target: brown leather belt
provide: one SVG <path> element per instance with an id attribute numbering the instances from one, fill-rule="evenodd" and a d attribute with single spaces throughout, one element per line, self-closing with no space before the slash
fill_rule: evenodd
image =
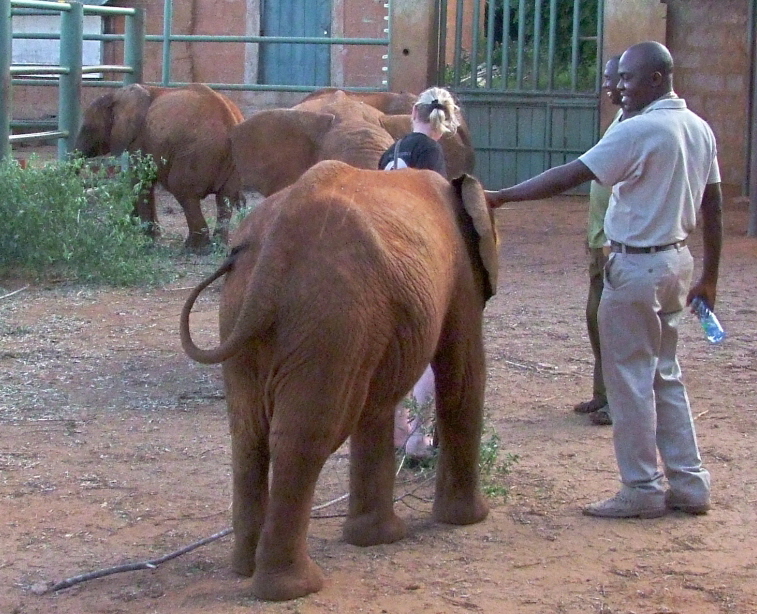
<path id="1" fill-rule="evenodd" d="M 686 246 L 686 240 L 680 241 L 664 245 L 647 247 L 635 247 L 612 241 L 610 246 L 611 252 L 617 253 L 640 254 L 647 254 L 674 249 L 679 249 Z"/>

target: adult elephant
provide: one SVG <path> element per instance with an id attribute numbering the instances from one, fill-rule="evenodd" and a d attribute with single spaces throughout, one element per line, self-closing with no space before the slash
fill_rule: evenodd
<path id="1" fill-rule="evenodd" d="M 215 194 L 217 210 L 216 235 L 225 243 L 228 239 L 228 226 L 233 206 L 239 205 L 241 198 L 240 183 L 231 154 L 229 130 L 244 119 L 241 112 L 232 101 L 203 84 L 193 84 L 180 88 L 164 88 L 135 84 L 98 97 L 85 111 L 82 126 L 76 139 L 76 149 L 88 157 L 138 151 L 152 155 L 157 165 L 157 179 L 178 201 L 185 214 L 188 230 L 185 246 L 192 251 L 206 248 L 210 242 L 208 226 L 201 209 L 201 200 L 210 194 Z M 153 184 L 145 198 L 137 204 L 137 213 L 153 237 L 159 232 Z"/>
<path id="2" fill-rule="evenodd" d="M 296 183 L 264 200 L 242 223 L 233 240 L 232 253 L 219 270 L 190 292 L 179 319 L 182 345 L 189 357 L 205 364 L 222 363 L 232 438 L 234 570 L 252 577 L 252 593 L 266 600 L 292 599 L 321 589 L 322 571 L 307 555 L 306 536 L 316 481 L 327 457 L 351 436 L 349 512 L 342 531 L 345 541 L 360 546 L 390 543 L 405 537 L 405 524 L 393 511 L 394 452 L 393 429 L 395 408 L 430 362 L 436 375 L 436 425 L 439 447 L 433 517 L 441 523 L 466 524 L 482 521 L 489 511 L 479 489 L 478 467 L 485 379 L 482 314 L 487 299 L 496 291 L 497 239 L 492 215 L 479 182 L 466 174 L 450 182 L 432 171 L 408 169 L 390 173 L 358 169 L 337 161 L 324 161 L 307 171 Z M 188 321 L 196 299 L 207 286 L 225 275 L 220 302 L 220 347 L 200 350 L 192 340 Z"/>
<path id="3" fill-rule="evenodd" d="M 308 169 L 320 161 L 330 159 L 342 161 L 359 168 L 375 169 L 382 154 L 397 138 L 411 131 L 411 119 L 409 114 L 387 114 L 382 109 L 401 111 L 412 108 L 413 95 L 384 92 L 371 95 L 329 88 L 315 92 L 290 109 L 275 109 L 259 111 L 232 129 L 231 137 L 233 156 L 244 186 L 267 196 L 293 183 Z M 452 178 L 464 173 L 473 173 L 474 153 L 466 124 L 462 125 L 456 134 L 443 137 L 440 142 L 445 154 L 448 176 Z"/>

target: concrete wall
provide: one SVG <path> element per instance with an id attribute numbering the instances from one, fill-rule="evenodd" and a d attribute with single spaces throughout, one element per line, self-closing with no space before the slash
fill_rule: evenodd
<path id="1" fill-rule="evenodd" d="M 749 0 L 668 0 L 668 18 L 667 41 L 674 58 L 674 86 L 678 94 L 686 99 L 689 107 L 709 122 L 717 138 L 724 192 L 728 197 L 743 193 L 747 162 L 746 149 L 750 65 L 747 30 Z"/>
<path id="2" fill-rule="evenodd" d="M 743 193 L 747 164 L 746 147 L 750 67 L 747 28 L 749 0 L 605 0 L 604 58 L 608 58 L 637 42 L 654 39 L 667 45 L 674 58 L 674 87 L 679 96 L 685 98 L 689 107 L 709 122 L 717 138 L 724 193 L 729 197 Z M 614 113 L 612 106 L 603 98 L 602 107 L 602 125 L 606 126 Z"/>
<path id="3" fill-rule="evenodd" d="M 171 47 L 171 82 L 257 83 L 257 44 L 194 42 L 174 42 Z M 173 0 L 172 33 L 178 34 L 229 35 L 260 35 L 260 0 Z M 331 68 L 335 86 L 368 87 L 382 87 L 388 76 L 386 64 L 387 47 L 378 45 L 340 45 L 331 48 Z M 388 25 L 385 0 L 332 0 L 332 36 L 354 38 L 385 38 Z M 14 87 L 13 105 L 14 119 L 40 119 L 57 115 L 57 87 Z M 291 106 L 303 98 L 304 93 L 290 92 L 234 92 L 226 92 L 240 107 L 245 115 L 262 108 Z M 164 0 L 114 0 L 109 5 L 140 8 L 145 11 L 145 27 L 147 35 L 163 35 Z M 144 78 L 145 82 L 160 82 L 162 78 L 162 42 L 148 42 L 145 47 Z M 118 43 L 105 43 L 103 63 L 120 63 L 122 59 L 122 45 Z M 106 91 L 102 88 L 83 88 L 82 99 L 84 105 Z M 106 20 L 109 32 L 122 33 L 124 21 L 120 18 Z M 120 75 L 109 75 L 110 80 L 121 80 Z M 418 43 L 414 32 L 411 43 Z"/>
<path id="4" fill-rule="evenodd" d="M 391 63 L 389 71 L 389 83 L 391 91 L 417 93 L 434 84 L 437 62 L 438 48 L 435 35 L 438 16 L 436 12 L 438 4 L 435 0 L 393 0 L 392 28 L 390 53 Z"/>

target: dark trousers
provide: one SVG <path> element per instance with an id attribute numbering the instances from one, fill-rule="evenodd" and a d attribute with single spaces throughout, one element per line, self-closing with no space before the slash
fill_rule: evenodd
<path id="1" fill-rule="evenodd" d="M 593 399 L 603 403 L 607 403 L 607 398 L 602 369 L 598 321 L 598 309 L 602 294 L 604 282 L 604 267 L 607 261 L 607 257 L 602 248 L 588 248 L 589 258 L 589 290 L 586 307 L 586 318 L 588 334 L 594 357 L 593 384 Z"/>

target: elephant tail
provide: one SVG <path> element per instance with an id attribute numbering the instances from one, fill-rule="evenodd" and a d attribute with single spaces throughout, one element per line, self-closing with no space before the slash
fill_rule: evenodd
<path id="1" fill-rule="evenodd" d="M 215 349 L 205 350 L 198 347 L 191 338 L 189 320 L 191 311 L 198 297 L 208 286 L 231 270 L 243 245 L 234 248 L 228 257 L 215 272 L 194 288 L 185 302 L 180 317 L 180 335 L 182 347 L 187 355 L 192 359 L 203 364 L 217 364 L 233 356 L 241 347 L 230 346 L 227 342 Z"/>

